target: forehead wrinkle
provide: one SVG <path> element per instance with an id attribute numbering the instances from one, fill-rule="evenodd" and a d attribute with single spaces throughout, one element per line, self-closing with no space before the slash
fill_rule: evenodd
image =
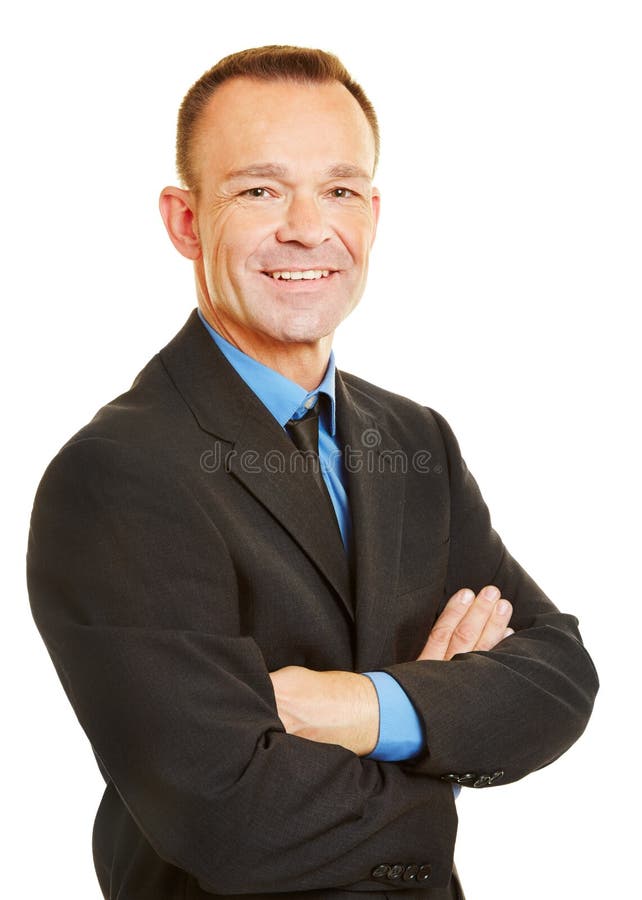
<path id="1" fill-rule="evenodd" d="M 283 179 L 288 176 L 287 168 L 276 163 L 257 163 L 238 169 L 233 170 L 226 174 L 225 181 L 246 177 L 266 177 Z M 370 180 L 370 175 L 360 167 L 350 163 L 337 163 L 326 168 L 324 175 L 329 178 L 358 178 Z"/>

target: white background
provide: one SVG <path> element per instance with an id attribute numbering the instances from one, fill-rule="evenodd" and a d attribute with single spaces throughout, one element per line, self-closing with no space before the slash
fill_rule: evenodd
<path id="1" fill-rule="evenodd" d="M 173 176 L 173 133 L 177 107 L 188 86 L 221 56 L 247 46 L 296 42 L 335 51 L 366 89 L 379 113 L 384 147 L 377 182 L 384 199 L 367 296 L 335 340 L 339 366 L 443 411 L 453 426 L 506 544 L 562 609 L 577 614 L 603 683 L 587 734 L 557 764 L 503 789 L 462 792 L 457 860 L 469 900 L 629 896 L 637 890 L 639 782 L 639 507 L 639 406 L 637 311 L 642 298 L 640 268 L 642 185 L 640 6 L 633 2 L 398 2 L 383 6 L 343 2 L 30 3 L 25 1 L 2 21 L 2 318 L 4 582 L 2 817 L 5 821 L 3 891 L 6 897 L 99 900 L 91 858 L 91 826 L 102 791 L 100 774 L 30 617 L 23 575 L 29 512 L 39 476 L 57 448 L 105 402 L 125 389 L 146 360 L 179 329 L 194 303 L 190 265 L 172 249 L 157 212 L 157 193 Z"/>

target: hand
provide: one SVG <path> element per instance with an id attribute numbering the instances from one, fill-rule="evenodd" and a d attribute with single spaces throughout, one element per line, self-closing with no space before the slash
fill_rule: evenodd
<path id="1" fill-rule="evenodd" d="M 376 745 L 379 728 L 379 707 L 377 693 L 372 681 L 365 675 L 344 671 L 316 671 L 299 666 L 287 666 L 270 673 L 274 690 L 278 713 L 287 733 L 316 741 L 340 745 L 359 755 L 368 755 Z"/>
<path id="2" fill-rule="evenodd" d="M 376 745 L 379 728 L 379 707 L 376 689 L 370 679 L 363 675 L 345 671 L 317 671 L 299 666 L 287 666 L 270 673 L 279 716 L 287 733 L 312 740 L 340 745 L 361 756 L 369 754 Z M 507 627 L 512 613 L 512 605 L 501 598 L 497 587 L 487 586 L 476 597 L 472 591 L 464 588 L 453 595 L 437 620 L 418 659 L 449 660 L 457 653 L 473 650 L 488 650 L 513 631 Z"/>
<path id="3" fill-rule="evenodd" d="M 514 633 L 508 626 L 513 607 L 509 601 L 502 598 L 498 588 L 491 585 L 483 588 L 476 597 L 471 589 L 461 589 L 452 596 L 432 628 L 427 641 L 418 658 L 420 660 L 450 660 L 455 654 L 476 650 L 489 650 L 506 637 Z"/>

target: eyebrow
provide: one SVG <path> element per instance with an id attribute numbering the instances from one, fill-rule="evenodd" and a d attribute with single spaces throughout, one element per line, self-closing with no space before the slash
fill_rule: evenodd
<path id="1" fill-rule="evenodd" d="M 338 164 L 327 168 L 326 173 L 327 177 L 332 178 L 361 178 L 370 180 L 371 176 L 364 170 L 359 167 L 352 164 Z"/>
<path id="2" fill-rule="evenodd" d="M 287 168 L 274 163 L 259 163 L 229 172 L 226 176 L 226 181 L 245 177 L 274 178 L 287 178 Z M 364 170 L 354 164 L 340 163 L 331 166 L 326 169 L 324 175 L 329 178 L 359 178 L 370 180 L 371 176 Z"/>

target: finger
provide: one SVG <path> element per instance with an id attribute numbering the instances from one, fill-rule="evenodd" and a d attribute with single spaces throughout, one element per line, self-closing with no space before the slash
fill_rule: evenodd
<path id="1" fill-rule="evenodd" d="M 450 659 L 458 653 L 468 652 L 474 650 L 486 626 L 494 611 L 500 596 L 500 590 L 493 585 L 488 585 L 482 589 L 476 597 L 466 613 L 453 632 L 445 658 Z M 504 624 L 504 630 L 507 624 L 507 619 Z"/>
<path id="2" fill-rule="evenodd" d="M 466 614 L 475 596 L 472 590 L 464 588 L 456 592 L 449 600 L 431 630 L 427 642 L 417 659 L 444 660 L 453 632 Z"/>
<path id="3" fill-rule="evenodd" d="M 492 612 L 474 649 L 485 651 L 491 650 L 497 644 L 504 639 L 512 613 L 512 604 L 507 600 L 502 598 L 495 604 Z"/>

